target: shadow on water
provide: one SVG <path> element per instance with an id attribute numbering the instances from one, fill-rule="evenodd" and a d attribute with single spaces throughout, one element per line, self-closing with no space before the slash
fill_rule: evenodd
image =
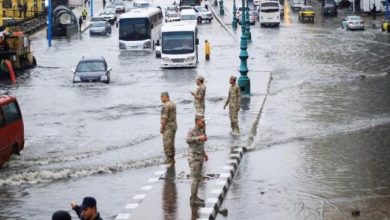
<path id="1" fill-rule="evenodd" d="M 163 194 L 163 204 L 162 202 L 163 207 L 162 207 L 164 215 L 164 219 L 166 220 L 177 219 L 177 190 L 176 186 L 175 179 L 176 174 L 174 165 L 173 167 L 167 168 L 165 179 L 164 181 Z"/>

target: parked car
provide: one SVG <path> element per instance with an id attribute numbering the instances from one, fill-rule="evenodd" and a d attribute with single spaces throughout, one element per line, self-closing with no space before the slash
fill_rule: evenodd
<path id="1" fill-rule="evenodd" d="M 115 12 L 118 13 L 122 13 L 126 11 L 126 7 L 123 1 L 121 0 L 117 0 L 113 3 L 115 7 Z"/>
<path id="2" fill-rule="evenodd" d="M 249 12 L 249 21 L 250 25 L 255 25 L 256 17 L 252 11 L 251 9 Z M 241 25 L 242 20 L 242 16 L 240 16 L 236 19 L 238 19 L 238 23 Z"/>
<path id="3" fill-rule="evenodd" d="M 19 155 L 21 150 L 24 148 L 25 141 L 24 138 L 24 126 L 23 121 L 22 114 L 17 101 L 16 97 L 7 94 L 5 95 L 0 95 L 0 166 L 2 166 L 5 162 L 9 160 L 11 154 L 15 154 Z"/>
<path id="4" fill-rule="evenodd" d="M 198 23 L 202 23 L 200 22 L 205 21 L 211 22 L 213 18 L 212 14 L 209 10 L 202 6 L 195 6 L 194 9 L 198 16 L 197 21 L 198 19 Z"/>
<path id="5" fill-rule="evenodd" d="M 165 22 L 181 21 L 180 20 L 180 13 L 174 10 L 167 10 L 169 11 L 165 11 Z"/>
<path id="6" fill-rule="evenodd" d="M 299 21 L 303 22 L 305 19 L 314 23 L 314 17 L 315 13 L 313 7 L 311 6 L 303 6 L 299 12 L 298 14 L 299 18 Z"/>
<path id="7" fill-rule="evenodd" d="M 105 20 L 101 21 L 96 21 L 91 23 L 90 25 L 89 32 L 90 30 L 90 35 L 98 34 L 99 35 L 104 35 L 111 34 L 111 25 L 108 21 L 104 21 Z"/>
<path id="8" fill-rule="evenodd" d="M 111 68 L 108 67 L 106 62 L 104 58 L 103 57 L 95 58 L 85 58 L 83 57 L 79 62 L 76 68 L 71 71 L 74 73 L 73 79 L 73 83 L 82 82 L 101 82 L 110 83 L 110 76 Z"/>
<path id="9" fill-rule="evenodd" d="M 100 13 L 99 16 L 100 17 L 102 17 L 106 22 L 107 20 L 110 24 L 114 24 L 117 19 L 116 12 L 115 14 L 115 9 L 106 9 Z"/>
<path id="10" fill-rule="evenodd" d="M 325 4 L 323 10 L 324 15 L 337 16 L 337 6 L 335 4 L 328 2 L 326 3 Z"/>
<path id="11" fill-rule="evenodd" d="M 363 19 L 359 16 L 348 16 L 342 20 L 342 28 L 348 30 L 364 30 L 364 23 Z"/>

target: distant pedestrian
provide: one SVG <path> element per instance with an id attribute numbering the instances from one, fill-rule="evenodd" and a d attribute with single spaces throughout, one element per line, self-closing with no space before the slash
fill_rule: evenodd
<path id="1" fill-rule="evenodd" d="M 373 20 L 376 20 L 376 6 L 374 2 L 372 10 Z"/>
<path id="2" fill-rule="evenodd" d="M 241 95 L 240 89 L 236 84 L 236 78 L 235 76 L 231 76 L 229 81 L 231 85 L 229 89 L 228 99 L 227 100 L 224 106 L 224 109 L 226 109 L 226 106 L 229 105 L 229 116 L 231 124 L 232 132 L 232 134 L 236 134 L 236 135 L 240 134 L 240 131 L 238 123 L 238 113 L 240 109 Z"/>
<path id="3" fill-rule="evenodd" d="M 26 1 L 23 6 L 24 19 L 25 18 L 27 18 L 27 11 L 28 7 Z"/>
<path id="4" fill-rule="evenodd" d="M 105 9 L 106 1 L 107 0 L 103 0 L 103 9 Z"/>
<path id="5" fill-rule="evenodd" d="M 168 92 L 162 92 L 161 95 L 161 100 L 163 104 L 163 106 L 161 110 L 161 116 L 160 125 L 161 123 L 160 132 L 163 137 L 163 145 L 166 158 L 166 162 L 169 166 L 173 166 L 175 162 L 174 155 L 175 157 L 175 136 L 177 128 L 176 115 L 176 106 L 170 99 Z"/>
<path id="6" fill-rule="evenodd" d="M 207 10 L 209 9 L 209 1 L 208 0 L 204 0 L 204 5 Z"/>
<path id="7" fill-rule="evenodd" d="M 102 220 L 99 213 L 97 211 L 97 206 L 96 199 L 92 197 L 84 197 L 83 201 L 80 207 L 79 205 L 78 205 L 74 202 L 71 203 L 71 206 L 73 210 L 74 210 L 81 220 Z"/>
<path id="8" fill-rule="evenodd" d="M 199 74 L 196 78 L 196 80 L 197 88 L 195 92 L 191 92 L 191 95 L 194 96 L 194 105 L 196 114 L 200 114 L 204 115 L 205 113 L 205 101 L 206 87 L 204 83 L 204 77 L 200 75 Z"/>
<path id="9" fill-rule="evenodd" d="M 18 4 L 19 18 L 23 17 L 22 16 L 23 10 L 23 5 L 19 4 Z"/>
<path id="10" fill-rule="evenodd" d="M 71 220 L 71 214 L 70 216 L 69 212 L 60 210 L 61 211 L 55 211 L 57 212 L 53 213 L 52 218 L 52 220 Z"/>
<path id="11" fill-rule="evenodd" d="M 86 19 L 88 13 L 86 9 L 87 8 L 83 8 L 82 14 L 83 20 L 87 20 Z"/>
<path id="12" fill-rule="evenodd" d="M 188 151 L 188 159 L 192 181 L 191 188 L 190 206 L 194 207 L 205 206 L 204 200 L 200 199 L 198 196 L 198 190 L 203 177 L 202 172 L 203 165 L 204 161 L 208 161 L 208 156 L 204 148 L 204 144 L 208 139 L 204 129 L 205 127 L 205 122 L 203 114 L 196 114 L 195 119 L 195 127 L 189 130 L 186 140 L 189 146 Z"/>
<path id="13" fill-rule="evenodd" d="M 82 31 L 83 18 L 81 15 L 79 18 L 79 27 L 81 33 Z"/>
<path id="14" fill-rule="evenodd" d="M 210 44 L 207 39 L 206 41 L 205 39 L 205 58 L 208 62 L 210 60 L 211 48 Z"/>

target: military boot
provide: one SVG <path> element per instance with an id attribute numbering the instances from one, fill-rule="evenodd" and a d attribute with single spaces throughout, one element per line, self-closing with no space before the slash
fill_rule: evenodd
<path id="1" fill-rule="evenodd" d="M 190 199 L 190 205 L 194 207 L 204 207 L 205 205 L 204 201 L 203 201 L 200 199 L 196 197 L 191 196 Z"/>

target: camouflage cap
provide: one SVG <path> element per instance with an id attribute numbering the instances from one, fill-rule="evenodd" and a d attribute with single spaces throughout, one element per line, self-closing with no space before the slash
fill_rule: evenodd
<path id="1" fill-rule="evenodd" d="M 232 80 L 236 80 L 238 78 L 235 76 L 231 76 L 230 79 Z"/>
<path id="2" fill-rule="evenodd" d="M 195 114 L 195 119 L 203 119 L 204 121 L 204 114 L 198 113 Z"/>
<path id="3" fill-rule="evenodd" d="M 169 98 L 169 96 L 168 92 L 161 92 L 161 97 L 164 96 L 168 96 Z"/>
<path id="4" fill-rule="evenodd" d="M 204 77 L 202 75 L 198 75 L 196 78 L 196 80 L 204 81 Z"/>

